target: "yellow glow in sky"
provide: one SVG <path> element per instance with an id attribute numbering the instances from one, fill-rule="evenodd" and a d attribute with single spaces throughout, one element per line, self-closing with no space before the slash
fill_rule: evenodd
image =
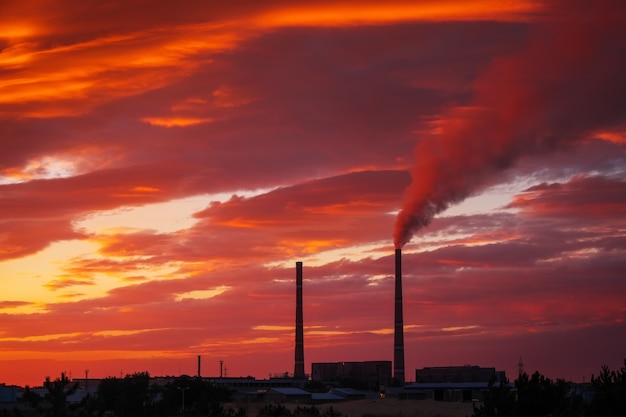
<path id="1" fill-rule="evenodd" d="M 201 299 L 207 299 L 215 297 L 229 290 L 232 287 L 224 285 L 208 290 L 199 290 L 191 291 L 179 294 L 176 297 L 176 301 L 180 301 L 192 299 L 196 300 Z"/>

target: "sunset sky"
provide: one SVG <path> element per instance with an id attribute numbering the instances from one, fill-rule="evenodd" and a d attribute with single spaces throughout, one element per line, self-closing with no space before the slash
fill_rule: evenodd
<path id="1" fill-rule="evenodd" d="M 582 382 L 605 366 L 617 369 L 626 357 L 626 10 L 622 1 L 299 1 L 151 1 L 6 0 L 0 8 L 0 383 L 40 385 L 46 376 L 102 377 L 146 371 L 153 375 L 196 374 L 196 355 L 202 355 L 202 375 L 218 376 L 220 359 L 228 376 L 267 376 L 294 370 L 295 261 L 304 262 L 305 371 L 309 374 L 312 362 L 393 360 L 394 247 L 403 247 L 406 376 L 412 381 L 416 368 L 468 364 L 495 367 L 514 379 L 521 356 L 525 370 Z"/>

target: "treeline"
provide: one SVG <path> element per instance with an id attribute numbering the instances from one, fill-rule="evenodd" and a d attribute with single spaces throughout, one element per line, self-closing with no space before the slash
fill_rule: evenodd
<path id="1" fill-rule="evenodd" d="M 248 417 L 245 409 L 225 408 L 225 404 L 231 401 L 233 392 L 223 387 L 217 386 L 199 378 L 187 377 L 176 378 L 162 385 L 155 383 L 146 372 L 128 375 L 124 378 L 106 378 L 100 381 L 95 395 L 86 395 L 78 402 L 69 402 L 68 398 L 77 392 L 78 386 L 64 375 L 54 380 L 47 379 L 45 384 L 46 394 L 41 396 L 27 388 L 22 398 L 22 406 L 11 410 L 3 410 L 2 416 L 31 417 L 159 417 L 179 416 Z M 601 417 L 626 416 L 626 358 L 623 367 L 615 372 L 604 366 L 598 376 L 592 376 L 590 384 L 573 384 L 561 379 L 552 380 L 536 372 L 529 376 L 523 372 L 511 385 L 507 380 L 503 383 L 490 383 L 482 403 L 474 406 L 473 417 L 539 417 L 543 416 L 560 417 L 580 416 L 585 417 Z M 281 405 L 268 404 L 257 412 L 259 417 L 292 417 L 301 416 L 344 417 L 330 408 L 323 412 L 314 406 L 296 408 L 293 412 Z"/>
<path id="2" fill-rule="evenodd" d="M 95 396 L 86 394 L 79 402 L 74 403 L 67 400 L 78 391 L 78 384 L 71 381 L 63 374 L 55 380 L 46 379 L 45 386 L 47 393 L 43 396 L 38 395 L 27 387 L 21 401 L 28 407 L 16 408 L 10 411 L 6 410 L 0 417 L 10 416 L 23 417 L 162 417 L 179 416 L 238 417 L 248 417 L 246 410 L 242 408 L 226 408 L 225 404 L 232 400 L 232 391 L 201 379 L 185 376 L 174 379 L 162 385 L 154 383 L 148 372 L 130 374 L 123 378 L 110 377 L 100 380 Z M 331 407 L 323 411 L 314 406 L 298 406 L 292 411 L 280 404 L 267 404 L 257 412 L 258 417 L 343 417 L 341 413 L 337 412 Z"/>
<path id="3" fill-rule="evenodd" d="M 182 376 L 163 385 L 155 384 L 147 372 L 128 375 L 124 378 L 109 377 L 100 381 L 95 395 L 85 395 L 79 403 L 70 403 L 66 400 L 78 390 L 78 385 L 72 382 L 64 375 L 52 381 L 47 379 L 45 385 L 47 393 L 42 397 L 27 388 L 23 398 L 30 410 L 20 411 L 16 409 L 13 413 L 19 416 L 74 417 L 160 417 L 184 415 L 189 416 L 211 416 L 244 417 L 246 411 L 240 410 L 225 409 L 223 404 L 231 400 L 232 392 L 226 388 L 217 386 L 201 379 Z"/>
<path id="4" fill-rule="evenodd" d="M 545 416 L 560 417 L 580 416 L 585 417 L 605 417 L 626 416 L 626 358 L 623 366 L 619 371 L 614 371 L 605 366 L 597 377 L 593 376 L 589 385 L 573 384 L 560 379 L 554 381 L 536 372 L 530 376 L 525 373 L 520 374 L 517 380 L 512 385 L 507 381 L 501 384 L 491 383 L 482 404 L 474 407 L 473 417 L 494 417 L 498 416 L 517 417 L 541 417 Z"/>

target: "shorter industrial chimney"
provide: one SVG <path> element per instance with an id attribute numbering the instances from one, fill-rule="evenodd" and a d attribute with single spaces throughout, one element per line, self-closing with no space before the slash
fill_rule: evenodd
<path id="1" fill-rule="evenodd" d="M 294 379 L 306 379 L 304 368 L 304 353 L 303 320 L 303 298 L 302 294 L 303 278 L 303 262 L 296 262 L 296 318 L 295 341 L 295 354 Z"/>

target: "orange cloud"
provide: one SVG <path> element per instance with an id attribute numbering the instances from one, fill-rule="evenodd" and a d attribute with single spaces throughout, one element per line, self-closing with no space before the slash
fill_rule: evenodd
<path id="1" fill-rule="evenodd" d="M 72 41 L 49 47 L 33 43 L 27 47 L 16 45 L 4 53 L 3 59 L 14 68 L 14 72 L 0 80 L 0 114 L 18 116 L 9 106 L 18 103 L 33 103 L 19 109 L 19 116 L 42 117 L 85 114 L 94 106 L 121 97 L 132 96 L 169 85 L 192 73 L 202 63 L 195 58 L 201 54 L 213 54 L 236 47 L 243 40 L 256 35 L 259 27 L 264 30 L 288 26 L 311 26 L 379 24 L 425 20 L 525 20 L 527 15 L 538 10 L 540 4 L 528 1 L 510 2 L 466 2 L 449 1 L 428 3 L 400 2 L 382 5 L 371 3 L 340 3 L 332 5 L 275 6 L 269 5 L 265 9 L 242 14 L 239 19 L 226 18 L 215 23 L 200 23 L 181 21 L 165 26 L 131 27 L 120 33 Z M 4 36 L 11 39 L 31 39 L 35 31 L 31 28 L 41 23 L 3 26 Z M 176 119 L 164 120 L 148 118 L 146 122 L 168 127 L 194 124 L 209 121 Z M 226 108 L 249 102 L 248 98 L 233 99 L 231 92 L 224 96 L 224 90 L 218 90 L 218 104 Z M 46 21 L 43 34 L 61 36 L 68 28 L 52 26 L 52 21 Z M 41 16 L 20 9 L 20 13 L 29 15 L 25 21 L 41 22 Z M 57 13 L 71 19 L 71 12 L 61 7 Z M 250 26 L 248 32 L 241 29 Z"/>
<path id="2" fill-rule="evenodd" d="M 182 127 L 195 125 L 205 123 L 210 123 L 214 120 L 210 118 L 196 118 L 174 117 L 169 118 L 167 117 L 146 117 L 141 120 L 153 126 L 172 127 Z"/>
<path id="3" fill-rule="evenodd" d="M 133 186 L 133 191 L 147 193 L 154 193 L 162 191 L 158 188 L 146 186 L 135 186 L 134 188 Z"/>
<path id="4" fill-rule="evenodd" d="M 86 285 L 94 285 L 94 282 L 91 280 L 85 280 L 73 279 L 69 277 L 64 277 L 64 278 L 51 281 L 43 285 L 48 289 L 53 291 L 70 287 Z"/>
<path id="5" fill-rule="evenodd" d="M 14 52 L 11 62 L 15 69 L 12 76 L 1 79 L 0 106 L 15 103 L 33 102 L 29 110 L 23 108 L 20 112 L 21 116 L 40 117 L 51 117 L 63 114 L 75 115 L 87 113 L 94 105 L 118 98 L 142 93 L 169 84 L 187 75 L 198 66 L 191 57 L 202 51 L 219 51 L 232 47 L 239 37 L 224 25 L 214 26 L 207 24 L 184 24 L 169 31 L 159 28 L 103 37 L 48 49 Z M 8 106 L 3 111 L 0 107 L 0 114 L 13 114 Z"/>
<path id="6" fill-rule="evenodd" d="M 626 132 L 622 131 L 618 131 L 616 132 L 601 132 L 594 135 L 595 137 L 611 142 L 618 144 L 626 144 Z"/>
<path id="7" fill-rule="evenodd" d="M 541 3 L 534 1 L 516 1 L 512 2 L 492 1 L 433 1 L 411 2 L 394 1 L 383 4 L 372 2 L 338 2 L 331 5 L 325 4 L 306 4 L 298 6 L 285 6 L 260 14 L 257 18 L 258 24 L 262 26 L 337 26 L 371 24 L 384 24 L 414 21 L 487 20 L 528 20 L 530 14 L 542 8 Z"/>

